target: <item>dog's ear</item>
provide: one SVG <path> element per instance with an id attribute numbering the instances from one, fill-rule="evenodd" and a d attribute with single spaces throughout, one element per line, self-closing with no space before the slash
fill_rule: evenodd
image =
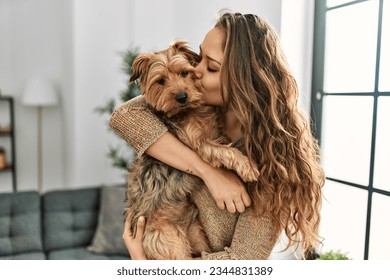
<path id="1" fill-rule="evenodd" d="M 133 82 L 139 78 L 140 78 L 140 76 L 142 81 L 142 76 L 146 73 L 147 73 L 149 66 L 148 67 L 151 56 L 153 54 L 149 53 L 143 53 L 145 54 L 141 54 L 133 61 L 132 68 L 132 75 L 130 78 L 129 83 Z"/>
<path id="2" fill-rule="evenodd" d="M 188 43 L 182 40 L 176 40 L 171 43 L 171 47 L 172 47 L 177 51 L 183 53 L 188 60 L 190 61 L 191 65 L 195 66 L 196 64 L 200 62 L 200 58 L 198 54 L 193 51 L 188 47 Z"/>

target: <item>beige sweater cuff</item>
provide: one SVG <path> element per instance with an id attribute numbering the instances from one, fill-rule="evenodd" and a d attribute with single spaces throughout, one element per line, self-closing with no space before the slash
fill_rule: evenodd
<path id="1" fill-rule="evenodd" d="M 133 99 L 125 103 L 113 112 L 110 119 L 110 127 L 131 146 L 133 147 L 136 152 L 138 157 L 141 157 L 145 150 L 164 134 L 168 131 L 167 127 L 160 120 L 147 106 L 145 101 L 142 96 Z"/>

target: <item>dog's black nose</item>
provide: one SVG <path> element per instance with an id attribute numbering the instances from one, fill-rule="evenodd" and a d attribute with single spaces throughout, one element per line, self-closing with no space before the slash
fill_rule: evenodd
<path id="1" fill-rule="evenodd" d="M 177 102 L 181 103 L 182 104 L 186 103 L 187 101 L 187 99 L 188 97 L 186 92 L 179 92 L 176 96 L 175 98 Z"/>

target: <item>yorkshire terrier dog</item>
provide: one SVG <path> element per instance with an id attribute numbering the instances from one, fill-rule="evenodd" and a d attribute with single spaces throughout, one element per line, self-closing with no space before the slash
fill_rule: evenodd
<path id="1" fill-rule="evenodd" d="M 140 54 L 134 61 L 132 67 L 133 74 L 130 79 L 131 83 L 139 78 L 139 85 L 146 101 L 162 120 L 171 132 L 175 135 L 184 143 L 194 150 L 206 161 L 214 167 L 219 167 L 223 166 L 234 171 L 245 181 L 252 181 L 257 180 L 259 173 L 254 164 L 236 148 L 232 147 L 227 138 L 222 135 L 217 111 L 214 107 L 205 105 L 196 85 L 198 81 L 194 66 L 198 60 L 198 55 L 189 49 L 185 41 L 174 41 L 167 50 L 151 53 Z M 136 232 L 136 222 L 141 215 L 147 219 L 143 239 L 143 246 L 148 259 L 189 259 L 209 249 L 209 243 L 201 224 L 198 219 L 198 210 L 190 198 L 190 194 L 196 191 L 201 184 L 200 179 L 195 176 L 175 169 L 147 155 L 137 159 L 129 169 L 126 216 L 130 215 L 132 231 Z"/>

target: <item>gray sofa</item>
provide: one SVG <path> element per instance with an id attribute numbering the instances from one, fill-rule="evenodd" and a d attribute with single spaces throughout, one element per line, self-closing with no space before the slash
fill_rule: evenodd
<path id="1" fill-rule="evenodd" d="M 123 229 L 123 219 L 121 213 L 122 205 L 112 200 L 112 194 L 102 197 L 103 190 L 108 194 L 115 190 L 117 199 L 123 202 L 124 194 L 124 188 L 111 187 L 111 188 L 99 186 L 80 189 L 47 192 L 41 196 L 36 192 L 0 193 L 0 259 L 21 259 L 26 260 L 33 259 L 37 260 L 82 259 L 89 260 L 106 259 L 130 259 L 121 239 L 121 226 Z M 101 213 L 103 200 L 106 199 L 105 213 Z M 116 232 L 107 236 L 108 229 L 116 228 Z M 115 212 L 116 217 L 108 216 Z M 102 228 L 104 222 L 106 229 Z M 116 241 L 114 245 L 108 244 Z M 115 211 L 110 208 L 116 207 Z"/>

